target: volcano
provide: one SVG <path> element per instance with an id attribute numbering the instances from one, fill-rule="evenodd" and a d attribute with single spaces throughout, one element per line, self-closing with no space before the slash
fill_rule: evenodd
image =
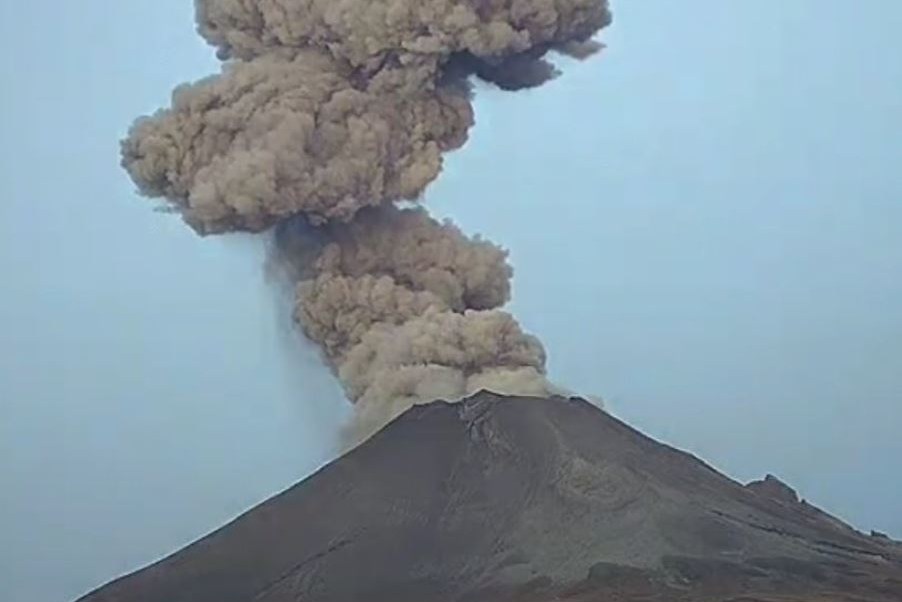
<path id="1" fill-rule="evenodd" d="M 357 448 L 304 481 L 170 557 L 81 598 L 82 602 L 484 602 L 607 601 L 776 602 L 780 601 L 867 602 L 902 601 L 902 545 L 879 534 L 865 535 L 799 498 L 793 490 L 772 476 L 743 487 L 689 454 L 655 442 L 584 400 L 573 398 L 514 398 L 483 392 L 457 405 L 440 402 L 414 407 Z"/>

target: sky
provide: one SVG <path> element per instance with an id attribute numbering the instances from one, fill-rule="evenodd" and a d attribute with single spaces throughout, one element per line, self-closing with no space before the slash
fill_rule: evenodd
<path id="1" fill-rule="evenodd" d="M 515 272 L 513 311 L 547 346 L 551 379 L 581 393 L 602 396 L 612 414 L 744 481 L 774 473 L 798 488 L 800 495 L 864 529 L 902 535 L 902 130 L 902 3 L 799 0 L 762 8 L 762 3 L 617 1 L 604 55 L 583 63 L 561 58 L 565 76 L 539 89 L 513 94 L 479 86 L 471 144 L 449 157 L 445 174 L 425 195 L 430 209 L 509 248 Z M 249 235 L 199 239 L 174 216 L 154 212 L 118 166 L 118 143 L 133 118 L 167 103 L 172 86 L 215 71 L 214 53 L 195 34 L 189 0 L 149 0 L 22 3 L 2 0 L 0 9 L 0 268 L 5 280 L 0 305 L 0 597 L 5 602 L 61 602 L 177 549 L 305 476 L 335 456 L 335 433 L 349 413 L 339 389 L 314 352 L 289 330 L 287 301 L 263 277 L 264 241 Z"/>

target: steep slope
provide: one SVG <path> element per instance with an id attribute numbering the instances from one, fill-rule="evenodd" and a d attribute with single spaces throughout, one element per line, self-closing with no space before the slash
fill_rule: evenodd
<path id="1" fill-rule="evenodd" d="M 483 392 L 461 404 L 438 403 L 414 408 L 360 447 L 317 474 L 173 556 L 84 597 L 82 602 L 342 602 L 356 600 L 376 602 L 583 600 L 753 601 L 786 600 L 902 601 L 902 547 L 886 538 L 865 536 L 797 498 L 790 488 L 771 478 L 748 487 L 737 484 L 691 456 L 651 440 L 582 400 L 506 398 Z"/>

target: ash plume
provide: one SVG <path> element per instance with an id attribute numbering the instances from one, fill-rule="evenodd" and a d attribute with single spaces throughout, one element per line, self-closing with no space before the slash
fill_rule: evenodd
<path id="1" fill-rule="evenodd" d="M 512 271 L 505 251 L 487 241 L 466 236 L 450 222 L 437 222 L 421 208 L 401 208 L 395 203 L 418 200 L 442 169 L 443 154 L 464 145 L 474 120 L 469 80 L 476 76 L 509 91 L 540 84 L 558 75 L 544 57 L 553 50 L 584 59 L 600 47 L 590 37 L 611 22 L 606 0 L 195 0 L 198 30 L 226 62 L 219 74 L 176 89 L 170 107 L 136 121 L 122 145 L 122 164 L 145 196 L 164 198 L 198 234 L 273 230 L 272 263 L 297 285 L 295 318 L 304 334 L 318 346 L 355 406 L 355 419 L 346 431 L 349 444 L 359 442 L 413 404 L 440 399 L 455 400 L 482 389 L 525 395 L 545 395 L 552 389 L 545 377 L 545 353 L 541 343 L 501 309 L 510 297 Z"/>
<path id="2" fill-rule="evenodd" d="M 180 209 L 186 221 L 201 234 L 240 230 L 261 231 L 288 217 L 302 213 L 315 223 L 350 219 L 365 206 L 418 197 L 441 170 L 442 152 L 462 146 L 474 117 L 465 90 L 458 86 L 406 94 L 372 91 L 367 83 L 355 85 L 349 68 L 320 53 L 305 50 L 290 57 L 285 51 L 225 64 L 221 74 L 176 89 L 170 108 L 136 122 L 122 148 L 123 164 L 144 194 L 165 197 Z"/>

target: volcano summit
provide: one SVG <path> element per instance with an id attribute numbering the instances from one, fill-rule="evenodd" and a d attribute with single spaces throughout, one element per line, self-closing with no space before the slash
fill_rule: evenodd
<path id="1" fill-rule="evenodd" d="M 581 399 L 508 398 L 483 392 L 459 404 L 438 403 L 414 407 L 371 439 L 311 477 L 171 557 L 86 596 L 80 602 L 480 602 L 611 601 L 724 602 L 879 602 L 902 601 L 902 545 L 883 537 L 864 535 L 796 497 L 793 491 L 772 477 L 745 487 L 729 479 L 692 456 L 653 441 Z"/>

